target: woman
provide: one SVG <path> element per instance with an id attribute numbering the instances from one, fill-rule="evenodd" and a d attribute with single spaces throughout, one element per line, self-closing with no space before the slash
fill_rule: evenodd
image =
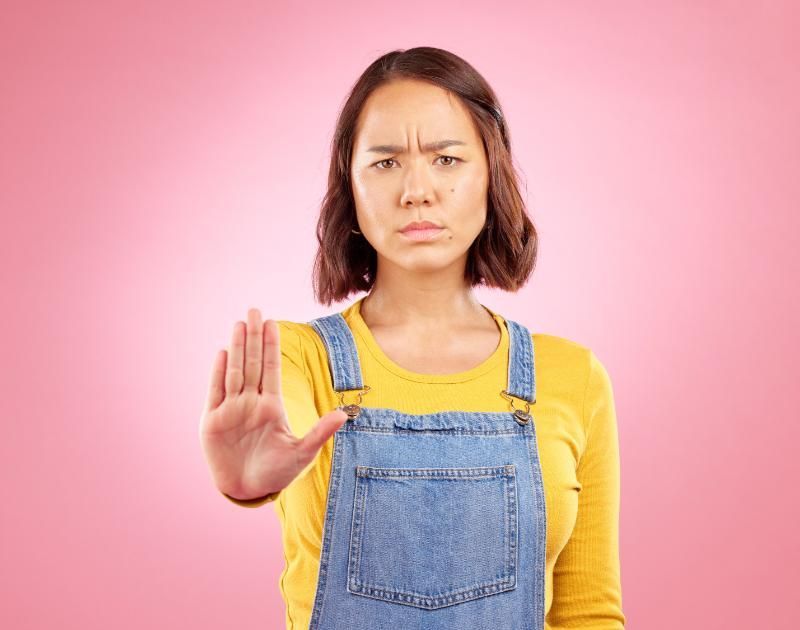
<path id="1" fill-rule="evenodd" d="M 561 337 L 535 333 L 479 303 L 471 288 L 480 284 L 516 292 L 526 281 L 536 264 L 537 234 L 524 208 L 512 165 L 508 130 L 493 90 L 470 64 L 445 50 L 424 47 L 384 54 L 363 73 L 342 110 L 334 139 L 328 190 L 318 223 L 319 250 L 314 270 L 316 298 L 328 305 L 361 290 L 369 293 L 340 312 L 305 323 L 262 319 L 255 308 L 234 329 L 230 352 L 217 355 L 201 430 L 202 442 L 217 488 L 238 505 L 257 506 L 276 500 L 287 562 L 280 580 L 288 628 L 463 628 L 490 629 L 624 628 L 618 554 L 619 464 L 616 420 L 611 384 L 606 369 L 590 349 Z"/>

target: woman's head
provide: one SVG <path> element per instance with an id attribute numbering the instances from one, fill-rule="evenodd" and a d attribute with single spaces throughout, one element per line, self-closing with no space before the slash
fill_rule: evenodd
<path id="1" fill-rule="evenodd" d="M 537 233 L 526 213 L 512 162 L 509 134 L 495 94 L 483 78 L 464 60 L 442 49 L 422 47 L 386 54 L 371 64 L 357 81 L 340 114 L 333 140 L 328 187 L 317 226 L 318 250 L 314 268 L 314 287 L 317 300 L 326 304 L 345 299 L 353 292 L 372 289 L 379 266 L 390 265 L 415 273 L 433 273 L 449 269 L 461 272 L 466 286 L 483 285 L 515 291 L 525 283 L 536 263 Z M 411 221 L 429 221 L 443 228 L 429 241 L 417 242 L 400 232 Z"/>

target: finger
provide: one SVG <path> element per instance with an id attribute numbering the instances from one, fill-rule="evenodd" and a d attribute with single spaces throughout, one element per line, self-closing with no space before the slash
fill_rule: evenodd
<path id="1" fill-rule="evenodd" d="M 244 390 L 250 390 L 257 391 L 260 385 L 262 376 L 262 329 L 261 316 L 258 309 L 252 308 L 248 310 L 248 317 L 246 334 L 244 368 Z"/>
<path id="2" fill-rule="evenodd" d="M 237 321 L 234 326 L 230 350 L 228 354 L 228 360 L 225 379 L 225 389 L 227 397 L 241 393 L 243 379 L 243 363 L 245 332 L 245 327 L 244 322 Z"/>
<path id="3" fill-rule="evenodd" d="M 348 417 L 346 413 L 339 409 L 335 409 L 322 417 L 301 440 L 300 445 L 300 450 L 305 455 L 306 462 L 311 461 L 323 444 L 346 422 Z"/>
<path id="4" fill-rule="evenodd" d="M 225 350 L 219 350 L 217 353 L 213 363 L 211 376 L 206 403 L 206 409 L 214 409 L 222 403 L 225 395 L 224 384 L 226 363 L 227 359 Z"/>
<path id="5" fill-rule="evenodd" d="M 275 320 L 269 319 L 265 321 L 263 328 L 263 342 L 262 379 L 261 383 L 262 393 L 281 396 L 281 365 L 280 342 L 280 333 L 278 325 Z"/>

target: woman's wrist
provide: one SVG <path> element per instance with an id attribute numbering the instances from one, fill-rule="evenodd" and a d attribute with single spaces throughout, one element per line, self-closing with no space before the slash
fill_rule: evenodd
<path id="1" fill-rule="evenodd" d="M 281 491 L 276 491 L 262 496 L 245 499 L 241 499 L 224 492 L 221 493 L 232 501 L 241 505 L 245 505 L 258 504 L 275 500 L 279 495 Z"/>

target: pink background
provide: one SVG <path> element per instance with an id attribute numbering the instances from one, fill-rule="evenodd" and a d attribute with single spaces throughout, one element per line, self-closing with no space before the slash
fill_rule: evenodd
<path id="1" fill-rule="evenodd" d="M 3 301 L 3 411 L 2 628 L 278 628 L 284 621 L 277 581 L 284 562 L 274 508 L 247 510 L 229 503 L 215 491 L 199 445 L 198 428 L 214 353 L 228 345 L 233 326 L 254 305 L 267 317 L 303 321 L 332 311 L 314 303 L 310 287 L 314 226 L 324 187 L 333 122 L 349 87 L 372 60 L 390 49 L 429 45 L 450 49 L 475 65 L 495 88 L 504 107 L 542 247 L 532 282 L 517 294 L 480 291 L 480 300 L 534 330 L 567 337 L 593 348 L 611 373 L 617 405 L 622 459 L 621 551 L 624 609 L 631 629 L 794 629 L 798 575 L 798 259 L 800 143 L 800 15 L 794 2 L 640 2 L 432 3 L 259 3 L 23 2 L 4 3 L 0 48 L 0 188 Z"/>

